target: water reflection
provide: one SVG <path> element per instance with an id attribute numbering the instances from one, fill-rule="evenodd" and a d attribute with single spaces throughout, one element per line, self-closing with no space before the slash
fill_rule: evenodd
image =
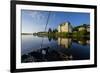
<path id="1" fill-rule="evenodd" d="M 80 44 L 81 45 L 87 45 L 88 44 L 89 46 L 90 42 L 90 39 L 88 38 L 79 38 L 75 39 L 75 38 L 72 40 Z"/>
<path id="2" fill-rule="evenodd" d="M 58 45 L 59 45 L 64 48 L 69 48 L 71 45 L 71 38 L 60 38 L 59 36 L 58 41 Z"/>
<path id="3" fill-rule="evenodd" d="M 67 60 L 72 60 L 73 57 L 71 57 L 73 56 L 68 53 L 64 53 L 63 51 L 51 50 L 51 48 L 49 47 L 46 48 L 42 48 L 36 51 L 33 51 L 29 53 L 26 55 L 27 54 L 22 55 L 22 60 L 21 61 L 25 63 L 26 62 L 38 62 L 51 61 L 60 61 L 58 60 L 62 61 Z"/>
<path id="4" fill-rule="evenodd" d="M 83 41 L 79 40 L 78 43 L 82 45 L 86 45 L 91 43 L 90 42 L 89 40 L 84 41 L 83 39 Z"/>
<path id="5" fill-rule="evenodd" d="M 42 37 L 39 36 L 27 35 L 23 35 L 22 37 L 21 52 L 22 56 L 21 54 L 21 61 L 22 63 L 33 62 L 38 62 L 53 61 L 62 61 L 66 60 L 64 61 L 71 60 L 79 60 L 90 59 L 90 46 L 89 42 L 90 43 L 89 39 L 85 38 L 67 38 L 57 37 L 59 38 L 55 37 L 43 37 L 44 38 L 44 42 L 42 47 L 41 48 L 41 43 Z"/>

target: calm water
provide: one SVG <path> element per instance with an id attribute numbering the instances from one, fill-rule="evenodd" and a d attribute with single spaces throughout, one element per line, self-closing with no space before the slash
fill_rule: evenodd
<path id="1" fill-rule="evenodd" d="M 37 62 L 52 61 L 60 61 L 75 60 L 83 60 L 90 59 L 90 46 L 89 42 L 91 41 L 84 39 L 80 39 L 80 40 L 68 38 L 56 38 L 42 37 L 31 35 L 22 35 L 21 48 L 21 61 L 22 63 L 27 62 Z"/>

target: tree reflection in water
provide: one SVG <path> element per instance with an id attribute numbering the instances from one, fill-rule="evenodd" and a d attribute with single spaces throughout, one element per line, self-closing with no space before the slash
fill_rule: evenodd
<path id="1" fill-rule="evenodd" d="M 79 48 L 81 48 L 79 47 L 80 46 L 82 46 L 80 47 L 84 46 L 88 44 L 89 45 L 90 44 L 90 40 L 86 38 L 66 38 L 58 37 L 58 39 L 55 35 L 54 37 L 48 36 L 48 41 L 51 42 L 52 40 L 58 42 L 55 44 L 58 44 L 58 47 L 53 47 L 53 48 L 49 45 L 48 44 L 46 48 L 46 46 L 43 48 L 39 48 L 41 49 L 34 50 L 26 54 L 26 53 L 21 56 L 21 61 L 22 63 L 33 62 L 40 62 L 55 61 L 65 61 L 69 60 L 84 59 L 88 59 L 89 57 L 85 55 L 86 53 L 84 52 L 87 52 L 83 49 L 79 52 L 75 51 L 80 49 L 76 49 Z M 77 43 L 78 47 L 77 47 L 73 49 L 71 49 L 72 47 L 72 43 L 76 43 Z M 76 44 L 75 44 L 74 48 L 76 46 Z M 81 52 L 83 53 L 81 56 Z"/>

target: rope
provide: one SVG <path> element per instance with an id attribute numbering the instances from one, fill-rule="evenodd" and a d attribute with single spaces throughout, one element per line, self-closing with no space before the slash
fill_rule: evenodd
<path id="1" fill-rule="evenodd" d="M 46 24 L 44 32 L 45 31 L 46 31 L 47 26 L 49 21 L 51 11 L 50 13 L 49 11 L 48 15 Z M 43 36 L 42 38 L 41 49 L 43 45 L 43 38 L 44 40 Z"/>

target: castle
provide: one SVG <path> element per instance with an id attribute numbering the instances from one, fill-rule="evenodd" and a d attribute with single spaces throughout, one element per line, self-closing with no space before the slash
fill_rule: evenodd
<path id="1" fill-rule="evenodd" d="M 60 24 L 58 27 L 58 32 L 66 32 L 71 33 L 75 30 L 72 29 L 74 29 L 70 23 L 71 22 L 67 22 Z M 86 24 L 81 24 L 83 25 L 77 26 L 78 31 L 80 31 L 87 30 L 85 31 L 90 32 L 90 25 Z"/>
<path id="2" fill-rule="evenodd" d="M 70 23 L 71 22 L 67 22 L 60 24 L 58 27 L 58 32 L 72 32 L 72 27 Z"/>

